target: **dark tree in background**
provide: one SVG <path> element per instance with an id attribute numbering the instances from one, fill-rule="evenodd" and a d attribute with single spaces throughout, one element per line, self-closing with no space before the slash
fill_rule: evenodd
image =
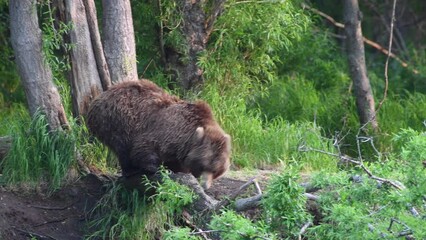
<path id="1" fill-rule="evenodd" d="M 353 84 L 356 100 L 357 109 L 360 122 L 361 125 L 370 124 L 373 129 L 377 131 L 378 125 L 375 114 L 375 103 L 371 88 L 370 82 L 367 75 L 367 70 L 365 60 L 364 44 L 361 26 L 362 15 L 359 9 L 358 0 L 345 0 L 343 7 L 345 29 L 347 57 L 350 74 Z"/>
<path id="2" fill-rule="evenodd" d="M 177 4 L 182 16 L 182 22 L 179 26 L 185 40 L 185 53 L 175 48 L 177 46 L 167 46 L 165 50 L 163 45 L 162 47 L 166 66 L 165 67 L 167 71 L 172 73 L 174 77 L 174 81 L 178 82 L 183 89 L 188 90 L 203 83 L 203 71 L 197 64 L 199 54 L 206 49 L 207 43 L 210 37 L 215 21 L 224 9 L 224 4 L 227 0 L 214 0 L 206 1 L 196 0 L 192 1 L 186 0 L 177 0 Z"/>
<path id="3" fill-rule="evenodd" d="M 34 116 L 38 109 L 45 115 L 49 126 L 50 130 L 59 130 L 63 127 L 68 126 L 66 117 L 57 88 L 52 81 L 53 77 L 52 72 L 43 54 L 41 31 L 38 20 L 36 0 L 11 0 L 9 4 L 10 22 L 11 40 L 14 51 L 17 64 L 23 87 L 24 87 L 30 115 Z"/>

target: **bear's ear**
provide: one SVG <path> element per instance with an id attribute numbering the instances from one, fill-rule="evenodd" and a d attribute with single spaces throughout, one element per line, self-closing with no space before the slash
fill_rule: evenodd
<path id="1" fill-rule="evenodd" d="M 198 140 L 202 140 L 204 136 L 205 132 L 203 127 L 198 127 L 196 130 L 195 135 L 195 139 Z"/>

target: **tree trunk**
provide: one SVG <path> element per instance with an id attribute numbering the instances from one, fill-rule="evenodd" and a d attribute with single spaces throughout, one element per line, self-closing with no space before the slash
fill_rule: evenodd
<path id="1" fill-rule="evenodd" d="M 72 22 L 72 28 L 69 32 L 69 40 L 73 46 L 70 51 L 71 67 L 70 76 L 71 90 L 73 102 L 73 112 L 76 117 L 85 114 L 88 109 L 90 101 L 103 91 L 94 54 L 86 13 L 85 7 L 82 0 L 65 0 L 65 10 L 66 22 Z"/>
<path id="2" fill-rule="evenodd" d="M 40 109 L 46 116 L 50 130 L 57 130 L 63 127 L 68 127 L 66 116 L 56 87 L 52 81 L 52 74 L 51 70 L 43 56 L 41 31 L 39 27 L 36 5 L 37 0 L 10 0 L 9 6 L 11 39 L 13 50 L 14 48 L 16 62 L 25 92 L 31 117 Z"/>
<path id="3" fill-rule="evenodd" d="M 103 39 L 105 55 L 109 68 L 112 85 L 120 82 L 138 79 L 136 63 L 136 55 L 134 34 L 130 0 L 112 1 L 104 0 L 102 1 L 103 11 Z"/>
<path id="4" fill-rule="evenodd" d="M 187 46 L 187 50 L 183 53 L 178 51 L 175 46 L 167 46 L 165 53 L 166 65 L 166 70 L 174 74 L 175 81 L 180 83 L 183 89 L 188 90 L 203 83 L 203 71 L 197 64 L 199 54 L 204 51 L 213 28 L 214 23 L 223 10 L 225 0 L 204 1 L 200 0 L 179 0 L 178 3 L 183 19 L 181 27 L 182 34 L 185 36 Z M 209 8 L 209 12 L 205 11 Z"/>
<path id="5" fill-rule="evenodd" d="M 362 126 L 371 124 L 372 130 L 377 130 L 378 126 L 375 114 L 375 103 L 367 73 L 362 32 L 361 27 L 361 13 L 359 9 L 358 0 L 344 0 L 344 18 L 345 24 L 346 46 L 350 73 L 353 83 L 355 94 L 357 107 L 360 123 Z"/>
<path id="6" fill-rule="evenodd" d="M 83 0 L 85 7 L 92 44 L 95 56 L 97 66 L 102 85 L 104 91 L 108 89 L 111 84 L 111 80 L 107 62 L 105 58 L 104 51 L 101 41 L 98 24 L 97 19 L 96 8 L 94 0 Z"/>

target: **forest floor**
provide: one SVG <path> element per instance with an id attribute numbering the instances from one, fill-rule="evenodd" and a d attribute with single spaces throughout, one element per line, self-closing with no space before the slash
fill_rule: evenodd
<path id="1" fill-rule="evenodd" d="M 105 192 L 104 182 L 94 175 L 89 174 L 78 179 L 52 194 L 48 195 L 26 191 L 3 187 L 0 186 L 0 240 L 17 239 L 44 239 L 48 240 L 57 239 L 66 240 L 83 239 L 86 233 L 90 232 L 87 227 L 87 221 L 90 217 L 90 212 Z M 251 172 L 231 171 L 221 178 L 215 181 L 213 185 L 206 193 L 211 196 L 219 200 L 233 193 L 251 177 L 256 177 L 262 187 L 267 182 L 271 175 L 272 171 L 255 171 Z M 254 195 L 255 190 L 253 186 L 253 189 L 248 189 L 245 194 L 248 196 Z M 254 211 L 249 211 L 244 213 L 254 217 L 258 214 Z"/>

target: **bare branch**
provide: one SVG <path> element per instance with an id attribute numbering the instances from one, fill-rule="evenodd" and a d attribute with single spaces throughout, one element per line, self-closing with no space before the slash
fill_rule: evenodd
<path id="1" fill-rule="evenodd" d="M 206 233 L 210 233 L 214 231 L 215 230 L 209 231 L 204 231 L 194 224 L 192 220 L 192 216 L 186 211 L 185 210 L 182 212 L 182 216 L 186 224 L 192 228 L 193 229 L 197 231 L 197 232 L 191 234 L 200 234 L 204 239 L 209 240 L 209 239 Z"/>
<path id="2" fill-rule="evenodd" d="M 312 222 L 308 222 L 304 224 L 299 233 L 298 239 L 301 240 L 302 238 L 302 236 L 306 231 L 312 224 Z"/>
<path id="3" fill-rule="evenodd" d="M 262 194 L 262 191 L 260 186 L 257 180 L 255 179 L 253 183 L 254 183 L 256 189 L 258 194 Z"/>
<path id="4" fill-rule="evenodd" d="M 345 155 L 337 154 L 325 151 L 319 149 L 315 149 L 310 147 L 304 146 L 299 146 L 299 151 L 303 151 L 306 152 L 310 151 L 317 152 L 325 154 L 339 158 L 342 162 L 346 162 L 351 163 L 356 165 L 365 171 L 369 177 L 380 182 L 388 184 L 392 186 L 398 190 L 403 190 L 406 188 L 402 183 L 379 177 L 375 176 L 367 167 L 366 168 L 362 161 L 359 161 L 349 156 Z"/>
<path id="5" fill-rule="evenodd" d="M 385 64 L 384 77 L 385 75 L 385 86 L 383 98 L 380 102 L 376 110 L 375 116 L 378 112 L 382 106 L 387 96 L 388 88 L 388 69 L 389 61 L 392 49 L 393 36 L 393 32 L 395 17 L 396 0 L 394 0 L 393 3 L 392 13 L 391 20 L 390 29 L 390 33 L 388 49 L 388 53 L 387 58 Z"/>
<path id="6" fill-rule="evenodd" d="M 363 41 L 367 44 L 385 54 L 391 57 L 397 61 L 404 67 L 409 67 L 408 63 L 407 63 L 400 58 L 383 47 L 378 43 L 371 40 L 365 37 L 363 37 Z M 339 28 L 344 28 L 344 24 L 337 22 L 335 19 L 328 15 L 320 11 L 305 4 L 302 4 L 302 7 L 325 18 L 326 19 L 334 25 Z M 418 74 L 420 72 L 416 69 L 411 68 L 411 70 L 414 74 Z"/>
<path id="7" fill-rule="evenodd" d="M 309 193 L 304 193 L 304 196 L 309 200 L 317 201 L 319 198 L 319 196 Z"/>
<path id="8" fill-rule="evenodd" d="M 256 208 L 261 204 L 261 200 L 263 197 L 262 193 L 257 195 L 252 197 L 247 198 L 239 199 L 235 201 L 235 210 L 238 211 L 244 211 L 250 209 Z"/>
<path id="9" fill-rule="evenodd" d="M 232 194 L 232 195 L 225 199 L 221 201 L 214 207 L 215 211 L 217 211 L 222 208 L 230 204 L 239 194 L 245 190 L 252 184 L 253 184 L 256 178 L 257 177 L 251 177 L 246 183 L 239 187 L 239 189 Z"/>
<path id="10" fill-rule="evenodd" d="M 388 228 L 388 232 L 389 230 L 392 234 L 392 230 L 393 223 L 397 223 L 403 226 L 405 228 L 397 234 L 397 237 L 400 237 L 410 235 L 413 233 L 412 229 L 406 224 L 403 222 L 402 222 L 395 218 L 391 218 L 391 220 L 390 224 Z"/>

